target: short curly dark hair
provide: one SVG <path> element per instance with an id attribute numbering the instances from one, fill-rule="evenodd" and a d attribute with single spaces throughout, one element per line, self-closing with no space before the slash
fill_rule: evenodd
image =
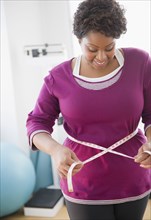
<path id="1" fill-rule="evenodd" d="M 116 39 L 117 39 L 121 36 L 119 35 L 126 33 L 127 29 L 126 26 L 127 22 L 125 16 L 124 17 L 125 12 L 124 8 L 122 8 L 119 4 L 119 3 L 114 0 L 86 0 L 79 4 L 79 5 L 77 10 L 74 15 L 73 29 L 73 33 L 76 35 L 78 39 L 81 39 L 86 36 L 87 33 L 91 31 L 98 32 L 102 33 L 103 34 L 108 37 L 112 37 Z"/>

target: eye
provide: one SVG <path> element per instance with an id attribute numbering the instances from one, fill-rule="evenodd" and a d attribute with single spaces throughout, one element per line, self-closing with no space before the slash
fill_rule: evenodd
<path id="1" fill-rule="evenodd" d="M 110 47 L 112 48 L 108 48 L 107 47 L 106 52 L 109 52 L 113 50 L 114 48 L 114 46 Z"/>
<path id="2" fill-rule="evenodd" d="M 97 52 L 97 50 L 93 48 L 88 47 L 88 50 L 91 52 Z"/>

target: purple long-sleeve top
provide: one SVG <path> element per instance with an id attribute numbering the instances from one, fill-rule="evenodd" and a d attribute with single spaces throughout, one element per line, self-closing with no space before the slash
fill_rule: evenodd
<path id="1" fill-rule="evenodd" d="M 138 126 L 141 116 L 146 130 L 151 124 L 151 59 L 147 52 L 133 48 L 123 48 L 124 56 L 124 65 L 122 69 L 122 73 L 119 78 L 114 83 L 110 83 L 110 79 L 103 82 L 109 85 L 99 90 L 92 90 L 79 85 L 72 73 L 71 63 L 71 59 L 57 66 L 50 71 L 49 75 L 45 77 L 43 86 L 41 90 L 35 106 L 32 112 L 28 114 L 27 127 L 29 140 L 35 133 L 42 131 L 52 134 L 54 122 L 61 112 L 64 119 L 64 128 L 69 135 L 79 140 L 97 144 L 107 148 L 116 142 L 134 131 Z M 88 204 L 103 204 L 118 203 L 126 201 L 130 201 L 142 198 L 150 192 L 151 186 L 151 170 L 142 168 L 136 163 L 130 159 L 108 153 L 85 165 L 80 172 L 73 176 L 74 192 L 68 192 L 66 179 L 61 179 L 61 188 L 66 198 L 73 202 Z M 137 134 L 130 140 L 118 147 L 117 151 L 128 155 L 134 157 L 143 143 L 147 140 L 140 129 Z M 64 143 L 65 147 L 68 147 L 73 150 L 81 161 L 83 161 L 99 152 L 99 150 L 90 148 L 72 141 L 67 138 Z"/>

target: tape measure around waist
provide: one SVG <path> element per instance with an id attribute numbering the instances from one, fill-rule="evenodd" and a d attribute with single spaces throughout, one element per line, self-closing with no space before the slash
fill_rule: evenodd
<path id="1" fill-rule="evenodd" d="M 115 151 L 113 150 L 123 144 L 132 138 L 137 134 L 138 130 L 137 128 L 136 130 L 127 136 L 120 140 L 115 143 L 108 148 L 103 147 L 92 143 L 81 141 L 78 140 L 74 138 L 69 135 L 68 136 L 69 139 L 77 143 L 84 145 L 88 147 L 90 147 L 101 150 L 103 151 L 93 156 L 82 162 L 78 161 L 79 162 L 74 162 L 70 167 L 67 174 L 67 180 L 68 190 L 69 192 L 73 192 L 72 174 L 74 168 L 79 164 L 85 164 L 92 161 L 97 158 L 102 156 L 107 153 L 110 153 L 125 157 L 134 160 L 134 157 L 129 156 L 125 154 Z"/>

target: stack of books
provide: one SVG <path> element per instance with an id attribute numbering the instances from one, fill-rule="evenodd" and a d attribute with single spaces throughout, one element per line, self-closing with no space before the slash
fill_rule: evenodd
<path id="1" fill-rule="evenodd" d="M 60 189 L 42 188 L 37 191 L 37 192 L 33 194 L 32 198 L 24 205 L 24 215 L 27 216 L 46 217 L 54 217 L 62 207 L 64 205 L 64 201 L 62 193 Z"/>

